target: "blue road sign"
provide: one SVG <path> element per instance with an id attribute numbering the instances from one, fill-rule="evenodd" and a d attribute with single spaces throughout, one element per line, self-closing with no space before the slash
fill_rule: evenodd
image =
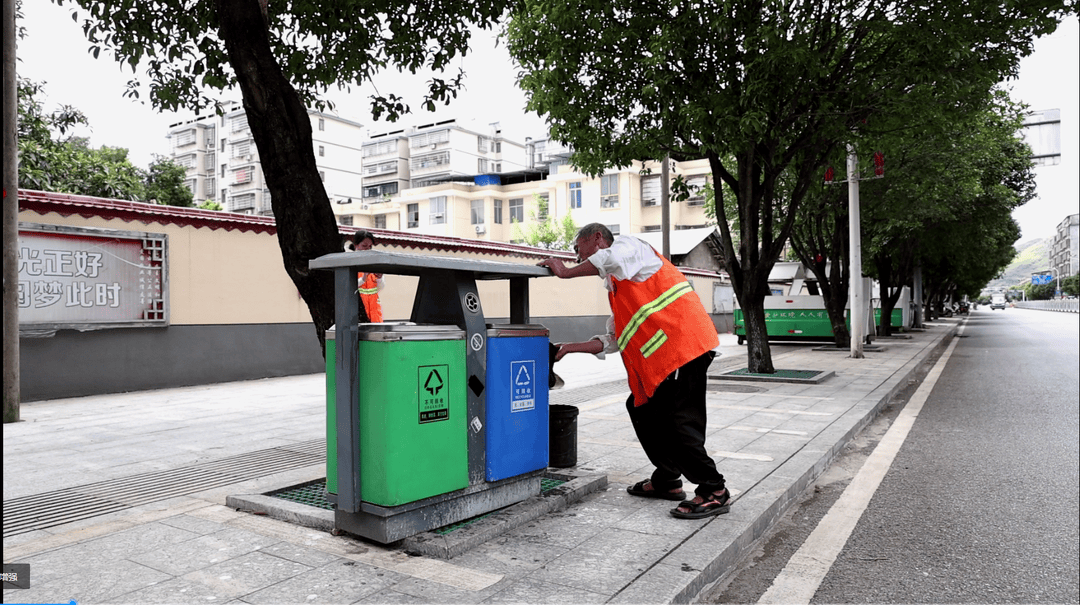
<path id="1" fill-rule="evenodd" d="M 1042 285 L 1049 284 L 1053 282 L 1053 278 L 1051 274 L 1032 274 L 1031 281 L 1032 285 Z"/>

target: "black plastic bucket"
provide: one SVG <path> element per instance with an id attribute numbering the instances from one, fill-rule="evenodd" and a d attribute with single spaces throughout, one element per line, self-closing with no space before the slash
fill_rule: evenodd
<path id="1" fill-rule="evenodd" d="M 567 405 L 549 405 L 549 467 L 564 468 L 576 466 L 577 461 L 577 424 L 578 408 Z"/>

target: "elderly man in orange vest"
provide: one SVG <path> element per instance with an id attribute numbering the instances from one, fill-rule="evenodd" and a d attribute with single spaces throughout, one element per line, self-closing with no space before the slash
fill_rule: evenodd
<path id="1" fill-rule="evenodd" d="M 641 239 L 624 236 L 615 239 L 606 227 L 595 222 L 582 228 L 577 234 L 575 248 L 579 264 L 567 268 L 560 259 L 550 258 L 539 263 L 561 279 L 593 275 L 603 278 L 612 311 L 607 333 L 582 342 L 560 344 L 556 360 L 572 352 L 590 353 L 602 358 L 605 353 L 620 351 L 627 372 L 631 393 L 626 406 L 639 441 L 655 469 L 651 477 L 626 489 L 633 496 L 683 501 L 670 514 L 680 518 L 697 519 L 728 512 L 731 499 L 725 482 L 705 448 L 706 409 L 705 405 L 706 373 L 719 343 L 716 331 L 699 298 L 681 272 Z M 686 501 L 681 476 L 698 485 L 693 499 Z"/>
<path id="2" fill-rule="evenodd" d="M 376 323 L 382 322 L 381 304 L 378 293 L 384 286 L 383 274 L 358 272 L 358 293 L 362 304 L 367 314 L 369 322 Z M 373 234 L 365 230 L 358 230 L 354 235 L 351 242 L 346 245 L 346 250 L 370 250 L 376 242 Z"/>

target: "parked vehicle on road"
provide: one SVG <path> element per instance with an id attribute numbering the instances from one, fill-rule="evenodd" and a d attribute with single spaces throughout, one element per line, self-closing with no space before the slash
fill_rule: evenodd
<path id="1" fill-rule="evenodd" d="M 990 306 L 991 310 L 998 309 L 1004 310 L 1006 307 L 1006 300 L 1004 294 L 994 294 L 992 297 Z"/>

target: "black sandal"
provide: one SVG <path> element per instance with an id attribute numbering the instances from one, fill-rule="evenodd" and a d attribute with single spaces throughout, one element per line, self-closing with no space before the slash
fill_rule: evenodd
<path id="1" fill-rule="evenodd" d="M 645 484 L 651 484 L 651 480 L 643 480 L 631 486 L 627 487 L 627 492 L 631 495 L 640 497 L 673 500 L 682 500 L 685 496 L 685 492 L 681 489 L 676 492 L 655 490 L 655 487 L 646 491 Z"/>
<path id="2" fill-rule="evenodd" d="M 731 499 L 729 491 L 725 488 L 722 495 L 718 496 L 714 493 L 710 494 L 700 503 L 696 503 L 691 500 L 684 501 L 680 503 L 679 507 L 670 511 L 673 517 L 685 519 L 700 519 L 729 512 Z M 690 509 L 687 513 L 679 510 L 680 508 Z"/>

